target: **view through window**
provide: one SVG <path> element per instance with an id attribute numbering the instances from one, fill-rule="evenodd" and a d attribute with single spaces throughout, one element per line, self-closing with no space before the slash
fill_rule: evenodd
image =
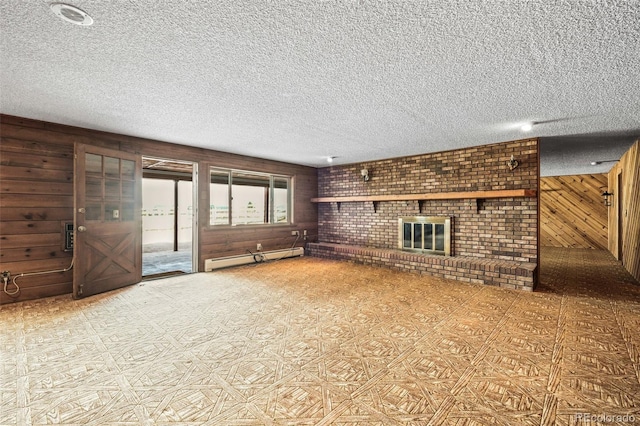
<path id="1" fill-rule="evenodd" d="M 143 246 L 156 245 L 169 249 L 173 249 L 174 237 L 175 232 L 174 191 L 175 182 L 172 180 L 143 178 L 142 183 L 143 202 L 142 207 L 143 231 Z M 192 183 L 188 181 L 178 181 L 178 203 L 179 209 L 177 236 L 179 244 L 190 246 L 192 238 L 192 223 L 193 217 L 192 194 Z"/>
<path id="2" fill-rule="evenodd" d="M 212 168 L 210 172 L 210 225 L 286 224 L 291 222 L 291 177 L 285 176 L 260 173 Z"/>

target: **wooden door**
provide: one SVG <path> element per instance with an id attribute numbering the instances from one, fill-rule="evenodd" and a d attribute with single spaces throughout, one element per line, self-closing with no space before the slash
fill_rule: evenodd
<path id="1" fill-rule="evenodd" d="M 140 282 L 142 273 L 141 222 L 141 157 L 137 155 L 80 144 L 76 144 L 75 151 L 74 196 L 74 255 L 73 294 L 74 298 L 80 298 L 115 289 Z"/>

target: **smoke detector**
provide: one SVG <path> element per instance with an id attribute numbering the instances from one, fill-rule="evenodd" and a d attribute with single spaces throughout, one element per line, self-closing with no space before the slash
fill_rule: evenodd
<path id="1" fill-rule="evenodd" d="M 50 5 L 51 9 L 57 16 L 66 21 L 78 25 L 85 26 L 89 26 L 93 24 L 93 18 L 87 14 L 87 13 L 76 7 L 68 4 L 60 3 L 54 3 Z"/>

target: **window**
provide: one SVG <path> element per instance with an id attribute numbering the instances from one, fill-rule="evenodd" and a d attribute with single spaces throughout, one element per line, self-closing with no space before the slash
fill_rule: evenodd
<path id="1" fill-rule="evenodd" d="M 240 225 L 273 224 L 286 224 L 291 222 L 291 176 L 273 175 L 255 172 L 210 168 L 210 225 Z"/>
<path id="2" fill-rule="evenodd" d="M 289 218 L 290 190 L 290 178 L 285 177 L 273 176 L 273 206 L 272 223 L 286 223 L 290 222 Z"/>
<path id="3" fill-rule="evenodd" d="M 229 225 L 230 199 L 230 172 L 226 171 L 211 169 L 210 188 L 210 225 Z"/>

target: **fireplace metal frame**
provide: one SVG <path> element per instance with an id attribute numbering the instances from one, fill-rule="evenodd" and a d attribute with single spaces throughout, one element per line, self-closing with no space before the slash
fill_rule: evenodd
<path id="1" fill-rule="evenodd" d="M 402 250 L 426 254 L 434 254 L 446 256 L 451 256 L 451 229 L 452 217 L 412 216 L 410 217 L 400 217 L 398 220 L 398 248 Z M 435 229 L 437 225 L 444 225 L 444 235 L 442 249 L 437 248 L 436 235 Z M 404 232 L 405 230 L 405 224 L 412 224 L 411 229 L 411 247 L 405 246 Z M 425 228 L 431 225 L 431 243 L 427 244 L 430 241 L 425 242 Z M 420 230 L 419 247 L 416 247 L 417 243 L 415 236 L 416 225 Z M 424 248 L 429 246 L 432 248 Z"/>

